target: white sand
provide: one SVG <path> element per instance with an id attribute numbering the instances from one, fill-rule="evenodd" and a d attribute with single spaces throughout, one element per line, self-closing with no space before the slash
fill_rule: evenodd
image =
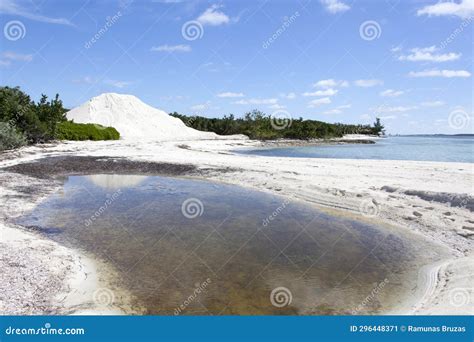
<path id="1" fill-rule="evenodd" d="M 136 97 L 131 95 L 111 93 L 106 93 L 90 99 L 90 100 L 82 105 L 73 109 L 67 113 L 67 118 L 77 123 L 90 123 L 99 124 L 103 126 L 111 126 L 117 129 L 121 135 L 121 139 L 138 139 L 142 140 L 153 139 L 169 140 L 194 139 L 217 139 L 219 136 L 211 132 L 202 132 L 188 127 L 179 119 L 172 117 L 162 110 L 149 106 Z"/>
<path id="2" fill-rule="evenodd" d="M 125 157 L 133 160 L 193 164 L 204 170 L 202 177 L 278 194 L 316 206 L 380 224 L 390 224 L 410 236 L 414 233 L 438 243 L 439 250 L 448 250 L 449 257 L 441 262 L 426 266 L 421 272 L 416 298 L 400 308 L 394 308 L 394 313 L 437 314 L 472 314 L 472 292 L 474 285 L 474 257 L 473 253 L 474 217 L 470 210 L 474 210 L 474 164 L 406 161 L 355 160 L 265 157 L 232 153 L 237 148 L 261 147 L 262 143 L 239 136 L 221 137 L 213 133 L 200 132 L 186 126 L 178 119 L 168 116 L 165 112 L 147 105 L 134 96 L 109 93 L 98 96 L 66 114 L 77 123 L 95 123 L 116 128 L 121 134 L 121 141 L 97 142 L 73 142 L 28 147 L 0 155 L 0 168 L 52 155 L 71 155 Z M 0 177 L 1 257 L 3 294 L 0 298 L 0 310 L 5 313 L 84 313 L 131 312 L 130 307 L 117 308 L 111 303 L 103 307 L 90 299 L 96 291 L 106 286 L 108 290 L 99 297 L 109 297 L 109 287 L 113 287 L 113 270 L 75 251 L 6 225 L 6 219 L 17 217 L 60 187 L 59 183 L 3 172 Z M 109 189 L 118 188 L 114 181 L 100 176 L 91 176 L 92 182 Z M 362 140 L 368 136 L 351 135 L 342 140 Z M 139 183 L 143 177 L 130 176 L 130 185 Z M 466 294 L 467 300 L 459 302 L 457 293 Z M 114 289 L 112 297 L 121 293 L 119 289 Z M 105 273 L 106 277 L 99 278 L 98 274 Z M 50 291 L 44 296 L 45 289 Z"/>
<path id="3" fill-rule="evenodd" d="M 416 304 L 396 313 L 437 314 L 472 314 L 472 295 L 466 305 L 452 306 L 455 291 L 468 291 L 471 295 L 474 282 L 472 232 L 469 228 L 474 226 L 474 215 L 463 205 L 455 207 L 448 204 L 429 200 L 438 199 L 462 198 L 465 203 L 472 203 L 474 178 L 473 164 L 408 161 L 348 160 L 267 157 L 234 154 L 231 149 L 259 146 L 259 142 L 244 140 L 225 140 L 173 142 L 169 141 L 140 142 L 123 140 L 112 142 L 71 142 L 45 146 L 32 146 L 5 155 L 0 167 L 52 155 L 115 156 L 126 157 L 133 160 L 190 163 L 206 169 L 205 178 L 253 188 L 282 195 L 317 206 L 341 210 L 347 215 L 366 220 L 395 225 L 402 231 L 413 232 L 437 242 L 451 251 L 451 257 L 441 265 L 428 266 L 421 275 L 423 292 Z M 14 193 L 14 186 L 0 182 L 0 193 Z M 15 175 L 14 184 L 28 181 L 26 176 Z M 21 207 L 23 199 L 17 199 L 16 205 Z M 371 214 L 374 206 L 376 215 L 367 217 L 367 213 Z M 231 168 L 229 172 L 220 172 L 221 168 Z M 10 209 L 6 206 L 1 208 L 4 214 Z M 389 192 L 383 189 L 389 185 Z"/>

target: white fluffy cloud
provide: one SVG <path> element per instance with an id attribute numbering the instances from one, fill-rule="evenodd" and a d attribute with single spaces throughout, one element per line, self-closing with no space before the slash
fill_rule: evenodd
<path id="1" fill-rule="evenodd" d="M 321 80 L 313 84 L 314 87 L 325 88 L 343 87 L 347 87 L 349 84 L 349 82 L 344 80 L 337 80 L 331 79 L 327 79 L 325 80 Z"/>
<path id="2" fill-rule="evenodd" d="M 418 108 L 415 106 L 385 106 L 383 105 L 376 108 L 372 108 L 375 113 L 390 113 L 405 112 L 413 110 Z"/>
<path id="3" fill-rule="evenodd" d="M 422 102 L 421 105 L 425 107 L 439 107 L 444 105 L 446 103 L 442 101 L 428 101 L 426 102 Z"/>
<path id="4" fill-rule="evenodd" d="M 459 59 L 461 56 L 461 54 L 450 52 L 452 53 L 436 53 L 439 49 L 434 46 L 423 48 L 414 48 L 410 50 L 411 53 L 407 55 L 401 55 L 398 59 L 402 61 L 419 61 L 438 62 L 436 63 L 451 61 Z"/>
<path id="5" fill-rule="evenodd" d="M 252 99 L 244 100 L 240 100 L 233 103 L 235 104 L 244 105 L 250 105 L 248 104 L 255 105 L 272 105 L 277 103 L 278 101 L 278 99 L 274 98 L 268 98 L 264 99 L 260 98 L 254 98 Z"/>
<path id="6" fill-rule="evenodd" d="M 314 108 L 321 105 L 325 104 L 329 104 L 332 102 L 330 98 L 328 97 L 323 97 L 325 98 L 316 99 L 309 102 L 308 107 L 310 108 Z"/>
<path id="7" fill-rule="evenodd" d="M 2 54 L 2 59 L 8 61 L 20 61 L 29 62 L 33 60 L 33 55 L 31 54 L 25 54 L 17 53 L 9 51 L 7 51 Z"/>
<path id="8" fill-rule="evenodd" d="M 458 2 L 451 1 L 447 1 L 439 2 L 435 4 L 426 6 L 422 8 L 417 11 L 417 15 L 440 16 L 457 16 L 462 18 L 466 18 L 470 17 L 474 15 L 474 0 L 462 0 Z"/>
<path id="9" fill-rule="evenodd" d="M 447 78 L 460 77 L 470 77 L 471 75 L 472 74 L 468 71 L 464 70 L 442 70 L 435 69 L 431 70 L 427 70 L 416 72 L 413 71 L 408 74 L 409 77 L 443 77 Z"/>
<path id="10" fill-rule="evenodd" d="M 212 5 L 212 6 L 205 10 L 197 19 L 197 21 L 201 23 L 203 25 L 218 26 L 224 24 L 226 24 L 230 22 L 230 18 L 226 14 L 218 10 L 223 6 L 216 5 Z"/>
<path id="11" fill-rule="evenodd" d="M 380 92 L 380 96 L 385 97 L 397 97 L 402 95 L 403 93 L 404 95 L 404 91 L 389 89 Z"/>
<path id="12" fill-rule="evenodd" d="M 319 90 L 312 92 L 306 92 L 301 95 L 307 97 L 322 96 L 332 96 L 338 93 L 338 89 L 328 88 L 327 89 Z"/>
<path id="13" fill-rule="evenodd" d="M 244 97 L 244 94 L 240 92 L 239 93 L 235 92 L 225 92 L 217 94 L 217 97 L 222 98 L 235 98 Z"/>
<path id="14" fill-rule="evenodd" d="M 151 51 L 160 52 L 189 52 L 193 49 L 190 48 L 192 47 L 188 45 L 179 44 L 181 45 L 162 45 L 157 47 L 153 47 L 152 46 Z"/>
<path id="15" fill-rule="evenodd" d="M 374 79 L 362 79 L 354 81 L 354 84 L 359 87 L 371 87 L 384 84 L 382 80 Z"/>
<path id="16" fill-rule="evenodd" d="M 344 12 L 350 9 L 350 6 L 343 2 L 338 0 L 320 0 L 321 4 L 325 7 L 326 10 L 332 14 L 335 14 L 340 12 Z"/>

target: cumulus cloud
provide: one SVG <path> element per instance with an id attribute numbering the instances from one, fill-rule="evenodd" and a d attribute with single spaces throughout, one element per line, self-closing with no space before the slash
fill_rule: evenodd
<path id="1" fill-rule="evenodd" d="M 208 107 L 209 109 L 209 104 L 207 103 L 205 104 L 197 104 L 190 107 L 191 110 L 196 111 L 202 111 L 207 109 Z"/>
<path id="2" fill-rule="evenodd" d="M 442 70 L 434 69 L 432 70 L 427 70 L 416 72 L 415 71 L 409 72 L 408 76 L 411 77 L 443 77 L 445 78 L 462 77 L 464 78 L 472 76 L 470 72 L 465 70 Z"/>
<path id="3" fill-rule="evenodd" d="M 212 5 L 212 6 L 205 10 L 197 19 L 197 21 L 201 23 L 203 25 L 218 26 L 224 24 L 226 24 L 230 22 L 230 18 L 226 14 L 218 10 L 223 6 L 216 5 Z"/>
<path id="4" fill-rule="evenodd" d="M 442 101 L 428 101 L 426 102 L 422 102 L 421 105 L 425 107 L 439 107 L 444 105 L 446 103 Z"/>
<path id="5" fill-rule="evenodd" d="M 324 79 L 326 80 L 321 80 L 313 84 L 314 87 L 325 88 L 343 87 L 347 87 L 349 84 L 349 82 L 344 80 Z"/>
<path id="6" fill-rule="evenodd" d="M 378 107 L 373 109 L 374 112 L 379 113 L 390 113 L 405 112 L 413 110 L 418 108 L 415 106 L 383 106 L 385 105 Z"/>
<path id="7" fill-rule="evenodd" d="M 380 85 L 384 84 L 382 80 L 374 79 L 361 79 L 359 80 L 354 81 L 354 84 L 359 87 L 371 87 Z"/>
<path id="8" fill-rule="evenodd" d="M 271 109 L 277 110 L 284 109 L 286 108 L 286 106 L 278 104 L 274 104 L 268 107 Z"/>
<path id="9" fill-rule="evenodd" d="M 310 108 L 314 108 L 321 105 L 325 104 L 329 104 L 332 102 L 330 98 L 328 97 L 323 97 L 325 98 L 316 99 L 309 102 L 308 107 Z"/>
<path id="10" fill-rule="evenodd" d="M 5 62 L 5 60 L 10 61 L 20 61 L 29 62 L 33 60 L 33 55 L 31 54 L 25 54 L 17 53 L 9 51 L 7 51 L 2 54 L 2 58 Z"/>
<path id="11" fill-rule="evenodd" d="M 402 95 L 403 93 L 404 95 L 404 91 L 389 89 L 388 89 L 378 93 L 383 97 L 397 97 Z"/>
<path id="12" fill-rule="evenodd" d="M 222 98 L 235 98 L 244 97 L 244 94 L 240 92 L 239 93 L 235 92 L 225 92 L 217 94 L 217 97 Z"/>
<path id="13" fill-rule="evenodd" d="M 328 88 L 327 89 L 314 91 L 315 92 L 306 92 L 301 95 L 307 97 L 322 96 L 332 96 L 338 93 L 338 89 Z"/>
<path id="14" fill-rule="evenodd" d="M 180 44 L 178 45 L 162 45 L 157 47 L 153 47 L 152 46 L 151 51 L 160 52 L 170 52 L 168 53 L 177 52 L 189 52 L 192 50 L 191 47 L 192 46 Z"/>
<path id="15" fill-rule="evenodd" d="M 401 55 L 398 59 L 402 61 L 419 61 L 438 62 L 436 63 L 442 62 L 453 61 L 459 59 L 462 55 L 458 53 L 436 53 L 439 49 L 434 46 L 423 48 L 414 48 L 410 50 L 411 53 L 407 55 Z"/>
<path id="16" fill-rule="evenodd" d="M 235 104 L 244 105 L 272 105 L 277 103 L 278 101 L 278 99 L 274 98 L 264 98 L 266 99 L 258 98 L 254 98 L 252 99 L 244 100 L 240 100 L 233 103 Z"/>
<path id="17" fill-rule="evenodd" d="M 457 16 L 461 18 L 466 18 L 470 17 L 474 15 L 474 0 L 462 0 L 457 2 L 451 1 L 447 1 L 439 2 L 435 4 L 426 6 L 418 10 L 417 13 L 418 16 L 424 15 L 433 16 Z"/>
<path id="18" fill-rule="evenodd" d="M 320 0 L 321 3 L 324 7 L 329 13 L 334 14 L 341 12 L 344 12 L 350 9 L 350 6 L 341 1 L 337 0 Z"/>

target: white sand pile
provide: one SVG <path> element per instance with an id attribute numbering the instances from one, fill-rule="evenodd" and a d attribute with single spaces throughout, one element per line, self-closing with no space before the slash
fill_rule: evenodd
<path id="1" fill-rule="evenodd" d="M 220 136 L 214 133 L 199 131 L 186 126 L 180 119 L 172 117 L 165 112 L 156 108 L 149 106 L 133 95 L 128 95 L 112 93 L 106 93 L 90 99 L 87 103 L 73 109 L 67 113 L 67 118 L 77 123 L 93 123 L 116 128 L 121 135 L 121 139 L 132 140 L 178 140 L 213 139 L 244 138 L 244 136 Z"/>

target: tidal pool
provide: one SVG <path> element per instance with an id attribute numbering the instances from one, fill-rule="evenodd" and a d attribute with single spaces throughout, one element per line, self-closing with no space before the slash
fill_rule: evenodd
<path id="1" fill-rule="evenodd" d="M 399 304 L 408 296 L 413 295 L 419 266 L 433 256 L 427 243 L 403 237 L 390 228 L 382 228 L 340 217 L 332 216 L 297 202 L 290 202 L 284 198 L 238 187 L 205 181 L 154 176 L 126 175 L 68 176 L 62 190 L 45 201 L 29 214 L 18 221 L 22 225 L 35 229 L 63 244 L 81 249 L 104 261 L 115 269 L 120 277 L 120 286 L 126 288 L 133 296 L 135 305 L 147 314 L 193 314 L 197 315 L 220 314 L 367 314 L 380 313 Z M 424 250 L 422 258 L 419 251 Z"/>

